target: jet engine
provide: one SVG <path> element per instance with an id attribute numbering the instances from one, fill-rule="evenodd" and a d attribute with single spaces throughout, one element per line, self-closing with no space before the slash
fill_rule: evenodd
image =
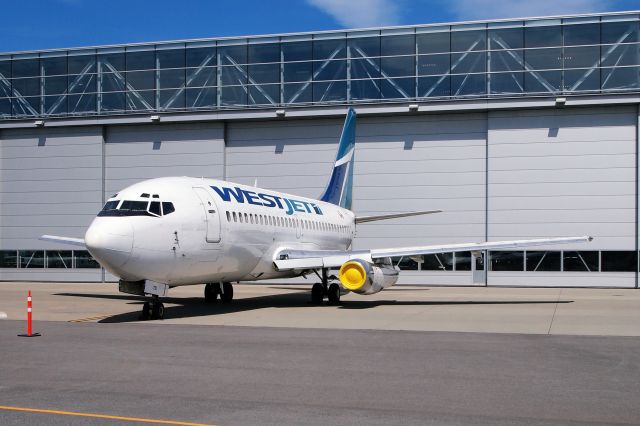
<path id="1" fill-rule="evenodd" d="M 345 289 L 359 294 L 368 295 L 379 292 L 385 288 L 390 287 L 397 282 L 399 275 L 399 271 L 390 264 L 375 264 L 358 259 L 354 259 L 346 262 L 341 266 L 338 276 L 341 283 Z"/>

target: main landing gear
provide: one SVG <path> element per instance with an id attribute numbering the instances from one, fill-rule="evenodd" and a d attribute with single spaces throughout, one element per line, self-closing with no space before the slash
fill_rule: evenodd
<path id="1" fill-rule="evenodd" d="M 209 283 L 205 285 L 204 293 L 205 303 L 213 303 L 217 302 L 219 296 L 222 303 L 230 303 L 233 299 L 233 288 L 232 284 L 228 282 L 222 283 Z"/>
<path id="2" fill-rule="evenodd" d="M 327 274 L 327 269 L 323 268 L 322 271 L 321 283 L 315 283 L 312 287 L 311 295 L 311 299 L 312 303 L 317 305 L 321 304 L 326 296 L 330 304 L 338 304 L 340 301 L 341 292 L 340 294 L 340 287 L 337 283 L 333 283 L 329 285 L 329 278 Z"/>
<path id="3" fill-rule="evenodd" d="M 164 319 L 164 306 L 157 295 L 153 295 L 151 300 L 144 303 L 142 312 L 141 320 L 159 319 Z"/>

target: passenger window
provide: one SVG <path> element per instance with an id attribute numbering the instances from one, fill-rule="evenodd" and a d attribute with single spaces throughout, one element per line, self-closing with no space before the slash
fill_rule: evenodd
<path id="1" fill-rule="evenodd" d="M 175 210 L 174 206 L 172 202 L 162 202 L 162 206 L 163 214 L 166 215 L 167 215 L 174 212 Z"/>
<path id="2" fill-rule="evenodd" d="M 233 212 L 233 221 L 236 222 L 237 222 L 237 216 L 236 212 Z"/>
<path id="3" fill-rule="evenodd" d="M 149 208 L 149 212 L 155 215 L 160 216 L 162 215 L 161 209 L 160 202 L 156 201 L 152 201 L 150 204 Z"/>
<path id="4" fill-rule="evenodd" d="M 229 222 L 231 222 L 231 216 L 229 211 L 226 211 L 226 215 L 228 223 Z"/>

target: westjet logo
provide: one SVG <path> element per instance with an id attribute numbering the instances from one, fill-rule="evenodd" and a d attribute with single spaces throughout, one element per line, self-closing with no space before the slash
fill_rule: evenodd
<path id="1" fill-rule="evenodd" d="M 319 215 L 323 215 L 322 211 L 316 204 L 303 201 L 286 198 L 264 193 L 257 193 L 252 191 L 244 190 L 238 187 L 233 188 L 212 186 L 211 187 L 220 197 L 224 202 L 231 202 L 232 197 L 237 203 L 245 203 L 280 209 L 286 210 L 286 215 L 292 215 L 296 212 L 305 213 L 314 213 Z"/>

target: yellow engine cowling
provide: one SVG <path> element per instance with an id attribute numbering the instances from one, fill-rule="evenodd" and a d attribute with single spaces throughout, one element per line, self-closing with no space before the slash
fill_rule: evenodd
<path id="1" fill-rule="evenodd" d="M 395 284 L 399 276 L 399 271 L 391 265 L 383 265 L 373 264 L 359 259 L 355 259 L 344 263 L 339 270 L 339 280 L 344 288 L 355 293 L 367 295 L 376 293 Z"/>

